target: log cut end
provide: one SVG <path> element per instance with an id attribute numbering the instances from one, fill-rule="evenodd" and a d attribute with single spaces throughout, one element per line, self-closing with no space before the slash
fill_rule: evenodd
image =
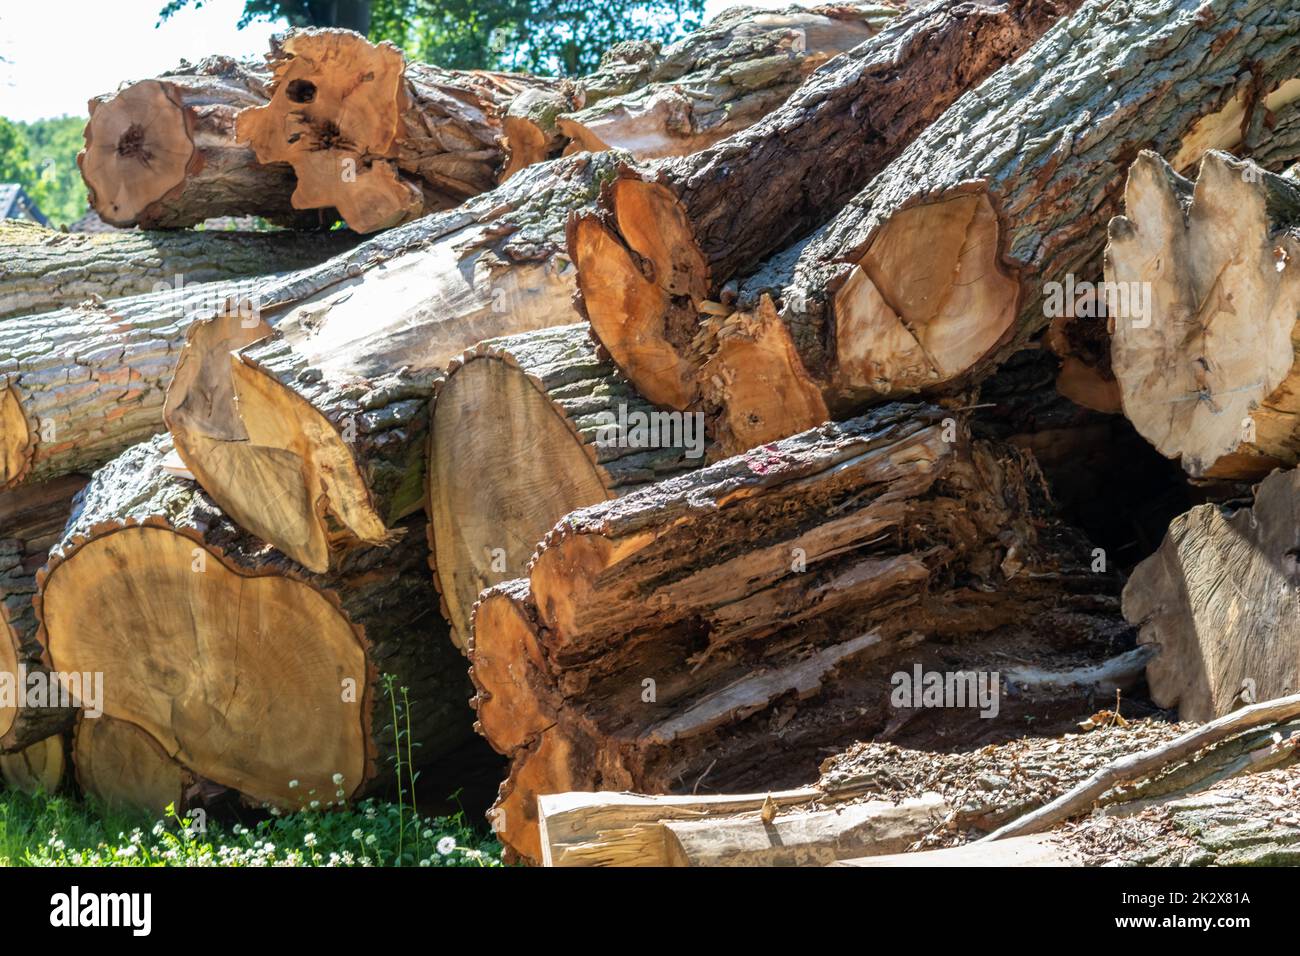
<path id="1" fill-rule="evenodd" d="M 13 675 L 12 679 L 16 682 L 18 678 L 20 662 L 17 655 L 18 637 L 10 621 L 4 602 L 0 601 L 0 675 Z M 0 703 L 0 741 L 10 733 L 17 721 L 19 712 L 16 700 L 7 699 Z"/>
<path id="2" fill-rule="evenodd" d="M 66 767 L 66 759 L 64 739 L 62 735 L 54 735 L 29 746 L 18 753 L 0 755 L 0 776 L 7 788 L 29 795 L 41 793 L 51 794 L 57 792 L 62 784 Z"/>
<path id="3" fill-rule="evenodd" d="M 252 147 L 261 163 L 286 162 L 294 168 L 298 183 L 291 202 L 298 209 L 335 208 L 354 231 L 366 233 L 389 227 L 421 214 L 424 200 L 419 188 L 399 175 L 394 162 L 403 133 L 402 114 L 408 99 L 404 77 L 405 63 L 402 53 L 389 43 L 374 44 L 352 31 L 332 29 L 291 30 L 269 55 L 274 73 L 272 98 L 266 106 L 243 110 L 236 121 L 238 138 Z"/>
<path id="4" fill-rule="evenodd" d="M 134 724 L 104 716 L 95 718 L 81 717 L 73 734 L 72 757 L 78 784 L 83 792 L 92 795 L 110 809 L 142 809 L 162 818 L 169 805 L 178 813 L 183 812 L 186 791 L 194 782 L 193 777 L 182 767 L 170 758 L 154 738 Z"/>
<path id="5" fill-rule="evenodd" d="M 835 391 L 851 396 L 899 397 L 959 382 L 971 375 L 1010 333 L 1018 313 L 1018 285 L 1001 260 L 1002 239 L 998 216 L 985 191 L 963 190 L 938 201 L 911 206 L 888 218 L 834 295 L 836 367 Z"/>
<path id="6" fill-rule="evenodd" d="M 487 590 L 473 612 L 473 633 L 469 655 L 473 663 L 470 671 L 477 693 L 474 702 L 478 718 L 477 730 L 500 752 L 508 756 L 520 749 L 554 723 L 555 715 L 544 700 L 538 675 L 546 673 L 546 666 L 538 636 L 535 615 L 528 601 L 527 580 L 515 580 Z"/>
<path id="7" fill-rule="evenodd" d="M 104 222 L 123 227 L 149 221 L 149 208 L 182 185 L 197 155 L 187 112 L 167 83 L 151 80 L 129 85 L 113 96 L 90 101 L 90 119 L 84 131 L 85 147 L 78 155 L 78 164 L 88 189 L 90 204 Z"/>
<path id="8" fill-rule="evenodd" d="M 103 703 L 106 716 L 136 725 L 183 765 L 203 768 L 204 775 L 253 799 L 287 807 L 300 807 L 312 799 L 331 800 L 337 788 L 332 775 L 342 774 L 348 793 L 356 792 L 370 776 L 367 748 L 369 712 L 362 703 L 371 684 L 362 637 L 336 603 L 307 583 L 287 576 L 242 574 L 222 554 L 171 528 L 129 525 L 102 533 L 53 558 L 42 584 L 42 636 L 53 666 L 60 671 L 111 674 L 112 690 Z"/>
<path id="9" fill-rule="evenodd" d="M 16 485 L 22 478 L 29 466 L 34 448 L 33 436 L 19 396 L 11 384 L 0 389 L 0 490 Z"/>
<path id="10" fill-rule="evenodd" d="M 576 267 L 583 306 L 598 338 L 624 373 L 650 402 L 683 410 L 696 400 L 698 389 L 694 367 L 689 360 L 700 305 L 707 295 L 709 269 L 680 202 L 663 186 L 627 176 L 616 180 L 610 190 L 613 222 L 594 217 L 578 217 L 570 225 L 569 250 Z"/>
<path id="11" fill-rule="evenodd" d="M 1120 386 L 1123 410 L 1141 435 L 1195 477 L 1257 480 L 1279 465 L 1293 466 L 1300 458 L 1300 443 L 1293 426 L 1300 409 L 1300 382 L 1296 354 L 1297 316 L 1300 312 L 1300 233 L 1300 186 L 1222 153 L 1210 152 L 1202 161 L 1194 187 L 1156 154 L 1143 152 L 1130 169 L 1125 192 L 1126 214 L 1111 221 L 1106 252 L 1106 277 L 1120 307 L 1109 309 L 1112 332 L 1111 364 Z"/>

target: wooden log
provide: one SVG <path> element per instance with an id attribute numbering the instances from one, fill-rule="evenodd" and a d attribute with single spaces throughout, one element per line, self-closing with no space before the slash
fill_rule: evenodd
<path id="1" fill-rule="evenodd" d="M 1168 156 L 1176 167 L 1196 161 L 1208 144 L 1256 139 L 1268 118 L 1300 95 L 1300 81 L 1292 82 L 1294 55 L 1300 44 L 1300 17 L 1261 2 L 1145 0 L 1122 10 L 1088 4 L 1052 29 L 1021 60 L 1001 70 L 947 111 L 812 238 L 772 261 L 700 326 L 701 307 L 683 305 L 683 343 L 691 339 L 690 359 L 676 352 L 682 385 L 675 397 L 689 401 L 707 384 L 707 400 L 745 443 L 787 433 L 821 419 L 823 406 L 836 416 L 885 398 L 959 391 L 984 376 L 1045 326 L 1053 286 L 1089 269 L 1104 247 L 1106 222 L 1119 207 L 1120 171 L 1143 146 Z M 1141 108 L 1137 104 L 1162 100 L 1172 83 L 1199 90 L 1171 111 Z M 761 359 L 766 388 L 731 387 L 740 360 L 754 366 Z M 670 367 L 660 349 L 655 367 Z M 1117 54 L 1096 57 L 1111 44 Z"/>
<path id="2" fill-rule="evenodd" d="M 88 299 L 112 299 L 148 293 L 177 282 L 204 283 L 302 268 L 319 263 L 355 244 L 357 236 L 349 231 L 311 232 L 277 231 L 258 233 L 212 230 L 139 232 L 131 230 L 92 234 L 63 233 L 17 219 L 0 221 L 0 252 L 6 267 L 0 285 L 0 319 L 72 307 Z"/>
<path id="3" fill-rule="evenodd" d="M 1058 17 L 1079 5 L 1076 1 L 1010 0 L 996 5 L 938 2 L 899 17 L 896 23 L 817 73 L 778 109 L 748 129 L 691 156 L 622 170 L 608 197 L 609 216 L 579 218 L 571 228 L 569 243 L 587 317 L 620 368 L 649 400 L 681 410 L 697 399 L 698 385 L 690 354 L 701 305 L 719 298 L 724 283 L 827 220 L 965 92 L 1026 50 Z"/>
<path id="4" fill-rule="evenodd" d="M 0 701 L 0 754 L 22 751 L 47 737 L 63 733 L 71 725 L 76 709 L 62 706 L 47 693 L 43 706 L 28 706 L 33 700 L 17 696 L 25 690 L 28 675 L 36 674 L 47 689 L 51 686 L 42 646 L 37 636 L 38 626 L 33 605 L 37 573 L 44 564 L 50 548 L 58 542 L 72 506 L 73 498 L 86 483 L 81 476 L 66 476 L 42 485 L 0 493 L 0 524 L 4 537 L 0 538 L 0 680 L 6 681 L 5 700 Z"/>
<path id="5" fill-rule="evenodd" d="M 457 647 L 467 646 L 472 608 L 483 588 L 524 575 L 537 544 L 564 515 L 704 463 L 702 416 L 661 413 L 637 396 L 608 361 L 598 355 L 585 322 L 481 342 L 450 364 L 433 408 L 427 468 L 429 530 L 435 575 Z"/>
<path id="6" fill-rule="evenodd" d="M 1203 504 L 1174 519 L 1160 548 L 1135 569 L 1124 591 L 1124 615 L 1141 629 L 1139 639 L 1158 648 L 1160 654 L 1146 668 L 1151 697 L 1162 707 L 1176 707 L 1186 720 L 1213 720 L 1246 703 L 1295 693 L 1300 686 L 1300 610 L 1296 597 L 1300 530 L 1300 475 L 1292 471 L 1274 473 L 1258 487 L 1253 505 L 1235 510 Z"/>
<path id="7" fill-rule="evenodd" d="M 1106 251 L 1106 279 L 1114 288 L 1139 289 L 1150 302 L 1144 315 L 1113 317 L 1110 358 L 1125 415 L 1152 445 L 1196 478 L 1259 479 L 1278 466 L 1292 467 L 1300 460 L 1300 433 L 1295 424 L 1300 408 L 1300 266 L 1300 183 L 1216 151 L 1205 155 L 1193 185 L 1157 155 L 1143 152 L 1130 168 L 1125 190 L 1125 215 L 1112 219 Z"/>
<path id="8" fill-rule="evenodd" d="M 239 144 L 234 130 L 239 111 L 267 103 L 269 73 L 261 66 L 218 55 L 192 65 L 185 63 L 164 76 L 127 84 L 116 92 L 93 98 L 89 103 L 90 118 L 85 129 L 85 147 L 76 158 L 87 188 L 90 205 L 105 223 L 121 227 L 170 228 L 190 226 L 213 217 L 254 214 L 282 223 L 329 225 L 334 216 L 302 215 L 289 202 L 295 183 L 293 169 L 285 163 L 261 164 L 249 147 Z"/>
<path id="9" fill-rule="evenodd" d="M 859 2 L 810 8 L 791 6 L 777 11 L 734 6 L 668 47 L 645 41 L 626 41 L 609 49 L 596 72 L 548 90 L 528 89 L 509 103 L 503 123 L 509 158 L 502 179 L 533 163 L 559 155 L 561 151 L 621 149 L 641 160 L 693 152 L 749 125 L 780 104 L 804 78 L 829 59 L 869 38 L 900 14 L 899 8 L 889 3 Z"/>
<path id="10" fill-rule="evenodd" d="M 170 757 L 156 740 L 140 727 L 126 721 L 101 716 L 95 719 L 79 717 L 72 738 L 71 755 L 77 783 L 83 793 L 94 798 L 110 810 L 142 810 L 162 821 L 169 806 L 179 815 L 185 814 L 188 803 L 187 796 L 197 784 L 193 775 Z"/>
<path id="11" fill-rule="evenodd" d="M 233 299 L 246 304 L 240 281 L 188 284 L 181 280 L 161 291 L 104 302 L 88 301 L 78 306 L 49 313 L 5 320 L 0 345 L 0 490 L 34 484 L 68 474 L 89 472 L 126 448 L 163 430 L 163 400 L 183 345 L 186 328 L 201 315 L 223 312 Z M 255 308 L 225 312 L 234 324 L 256 324 Z"/>
<path id="12" fill-rule="evenodd" d="M 407 64 L 401 51 L 390 43 L 374 43 L 350 30 L 307 28 L 291 30 L 274 38 L 267 58 L 271 69 L 269 102 L 250 105 L 237 119 L 237 134 L 264 163 L 290 164 L 298 178 L 292 201 L 296 209 L 335 208 L 355 231 L 367 233 L 397 225 L 431 211 L 449 208 L 496 185 L 504 159 L 501 143 L 503 112 L 514 96 L 527 89 L 551 90 L 559 81 L 519 74 L 445 70 L 427 64 Z"/>
<path id="13" fill-rule="evenodd" d="M 974 636 L 1017 622 L 1073 615 L 1064 633 L 1084 633 L 1088 608 L 1115 617 L 1114 581 L 1083 571 L 1080 544 L 1034 528 L 1034 468 L 1025 460 L 964 439 L 960 424 L 933 408 L 893 405 L 845 425 L 829 425 L 569 515 L 545 538 L 527 579 L 488 591 L 477 606 L 471 655 L 481 730 L 496 749 L 513 757 L 493 814 L 501 838 L 525 857 L 538 859 L 535 794 L 587 789 L 686 790 L 707 771 L 711 787 L 727 787 L 758 767 L 774 772 L 763 753 L 773 730 L 782 731 L 783 774 L 793 773 L 835 734 L 879 731 L 888 721 L 887 665 L 926 635 Z"/>
<path id="14" fill-rule="evenodd" d="M 0 755 L 0 778 L 8 788 L 31 796 L 57 793 L 63 785 L 66 768 L 66 740 L 61 734 L 43 739 L 16 753 Z"/>
<path id="15" fill-rule="evenodd" d="M 429 399 L 448 362 L 481 339 L 572 323 L 573 278 L 563 251 L 564 220 L 570 211 L 591 202 L 616 159 L 601 154 L 572 157 L 532 167 L 461 207 L 393 230 L 324 265 L 258 289 L 262 322 L 251 329 L 232 317 L 202 324 L 192 330 L 166 403 L 165 418 L 187 467 L 232 520 L 317 572 L 352 546 L 385 542 L 389 526 L 423 505 Z"/>
<path id="16" fill-rule="evenodd" d="M 192 482 L 165 473 L 166 437 L 132 448 L 96 474 L 38 582 L 37 612 L 49 661 L 56 670 L 104 673 L 106 716 L 132 723 L 154 738 L 170 758 L 215 784 L 236 790 L 251 802 L 291 808 L 355 798 L 391 782 L 396 772 L 393 704 L 381 683 L 385 674 L 409 689 L 409 715 L 398 714 L 399 729 L 409 732 L 416 763 L 423 767 L 464 740 L 471 723 L 465 674 L 434 607 L 419 518 L 400 527 L 391 548 L 365 550 L 329 576 L 312 575 L 232 524 Z"/>

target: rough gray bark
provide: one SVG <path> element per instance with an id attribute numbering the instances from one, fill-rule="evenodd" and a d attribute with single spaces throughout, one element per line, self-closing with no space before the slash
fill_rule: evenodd
<path id="1" fill-rule="evenodd" d="M 471 722 L 463 663 L 447 638 L 427 571 L 422 518 L 403 524 L 390 549 L 367 549 L 327 576 L 313 575 L 231 523 L 192 481 L 167 474 L 162 464 L 171 445 L 165 435 L 129 450 L 94 475 L 39 580 L 40 638 L 55 669 L 104 671 L 107 716 L 134 723 L 153 736 L 171 758 L 204 778 L 239 791 L 250 800 L 286 806 L 333 802 L 340 788 L 349 799 L 371 792 L 396 776 L 393 706 L 384 686 L 385 674 L 394 677 L 400 729 L 406 729 L 400 688 L 408 687 L 412 752 L 418 765 L 426 765 L 464 740 Z M 102 563 L 125 562 L 107 575 Z"/>
<path id="2" fill-rule="evenodd" d="M 68 476 L 38 486 L 0 493 L 0 570 L 0 673 L 12 675 L 17 688 L 24 685 L 18 674 L 46 671 L 33 602 L 37 572 L 45 563 L 50 548 L 59 540 L 72 506 L 72 499 L 85 483 L 84 477 Z M 25 749 L 47 737 L 68 730 L 76 710 L 54 706 L 32 707 L 0 705 L 0 753 L 11 753 Z"/>
<path id="3" fill-rule="evenodd" d="M 427 501 L 433 569 L 457 646 L 467 646 L 472 606 L 483 588 L 524 574 L 537 542 L 566 514 L 704 463 L 703 424 L 689 435 L 681 429 L 659 428 L 654 408 L 636 394 L 591 341 L 589 326 L 579 323 L 481 342 L 450 364 L 434 405 L 427 469 Z"/>
<path id="4" fill-rule="evenodd" d="M 623 170 L 608 197 L 609 218 L 578 221 L 570 235 L 570 251 L 578 268 L 583 306 L 603 344 L 647 399 L 681 409 L 693 401 L 696 387 L 686 359 L 701 303 L 718 298 L 724 282 L 828 219 L 963 93 L 1026 50 L 1061 15 L 1075 8 L 1081 0 L 1016 0 L 990 5 L 944 0 L 907 13 L 875 37 L 826 65 L 775 111 L 746 130 L 690 156 Z"/>
<path id="5" fill-rule="evenodd" d="M 258 289 L 264 326 L 249 330 L 232 323 L 208 323 L 193 332 L 168 400 L 167 421 L 186 464 L 222 508 L 243 526 L 318 571 L 352 545 L 385 541 L 388 526 L 422 506 L 429 399 L 447 364 L 480 339 L 572 322 L 573 278 L 563 248 L 564 221 L 571 211 L 589 206 L 617 158 L 612 153 L 571 157 L 528 168 L 500 187 L 453 210 L 395 229 L 324 265 Z M 239 350 L 233 370 L 227 353 Z M 267 496 L 268 481 L 280 493 Z"/>
<path id="6" fill-rule="evenodd" d="M 77 156 L 92 207 L 105 222 L 117 226 L 141 225 L 146 228 L 173 228 L 193 225 L 215 217 L 254 214 L 285 224 L 328 224 L 334 216 L 303 215 L 289 203 L 295 184 L 293 169 L 284 163 L 259 164 L 251 148 L 236 141 L 235 120 L 241 110 L 267 103 L 270 74 L 263 66 L 216 55 L 192 65 L 184 62 L 174 71 L 163 76 L 126 84 L 116 92 L 95 97 L 89 103 L 90 119 L 85 130 L 85 149 Z"/>
<path id="7" fill-rule="evenodd" d="M 276 231 L 261 233 L 214 230 L 176 231 L 120 231 L 97 234 L 62 233 L 19 220 L 0 221 L 0 318 L 40 313 L 76 305 L 88 299 L 113 299 L 148 293 L 161 284 L 171 287 L 178 281 L 204 283 L 309 267 L 345 250 L 358 241 L 351 231 L 306 232 Z"/>

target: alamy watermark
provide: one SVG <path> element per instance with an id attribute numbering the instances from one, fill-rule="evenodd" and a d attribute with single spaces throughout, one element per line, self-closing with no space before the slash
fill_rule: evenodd
<path id="1" fill-rule="evenodd" d="M 620 403 L 614 411 L 602 411 L 596 417 L 599 421 L 595 441 L 598 447 L 643 448 L 680 448 L 687 459 L 697 459 L 703 456 L 705 443 L 703 412 L 694 412 L 629 410 L 625 403 Z"/>
<path id="2" fill-rule="evenodd" d="M 1152 312 L 1152 288 L 1150 282 L 1077 281 L 1073 273 L 1067 273 L 1064 282 L 1050 281 L 1043 285 L 1044 298 L 1043 311 L 1046 318 L 1113 318 L 1127 321 L 1132 328 L 1138 329 L 1150 327 Z"/>
<path id="3" fill-rule="evenodd" d="M 893 687 L 890 699 L 894 708 L 978 708 L 981 718 L 996 718 L 1000 709 L 1001 682 L 999 672 L 971 671 L 925 671 L 918 662 L 910 672 L 900 671 L 893 674 L 890 681 Z"/>
<path id="4" fill-rule="evenodd" d="M 0 707 L 29 709 L 62 708 L 82 708 L 85 717 L 97 718 L 103 714 L 104 672 L 54 672 L 41 669 L 30 669 L 20 664 L 17 673 L 0 670 Z"/>

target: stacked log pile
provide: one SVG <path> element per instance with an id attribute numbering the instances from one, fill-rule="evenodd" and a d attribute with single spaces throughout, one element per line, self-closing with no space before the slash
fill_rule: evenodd
<path id="1" fill-rule="evenodd" d="M 115 807 L 321 807 L 394 791 L 406 765 L 430 775 L 476 731 L 501 756 L 503 782 L 488 817 L 511 858 L 553 865 L 808 865 L 954 852 L 989 861 L 1097 861 L 1099 808 L 1133 841 L 1158 817 L 1168 835 L 1226 785 L 1254 795 L 1294 781 L 1300 675 L 1300 431 L 1298 413 L 1300 187 L 1285 170 L 1300 159 L 1300 12 L 1264 0 L 938 0 L 728 12 L 672 45 L 620 44 L 591 76 L 563 78 L 445 69 L 345 30 L 289 30 L 260 64 L 213 57 L 93 100 L 80 165 L 100 217 L 131 229 L 94 239 L 4 225 L 0 269 L 0 681 L 26 674 L 52 694 L 0 693 L 0 775 L 19 790 L 71 787 Z M 1285 857 L 1297 839 L 1286 821 L 1224 861 Z M 260 216 L 278 228 L 247 234 L 188 228 L 216 216 Z M 1209 852 L 1193 838 L 1146 856 L 1189 863 Z"/>

